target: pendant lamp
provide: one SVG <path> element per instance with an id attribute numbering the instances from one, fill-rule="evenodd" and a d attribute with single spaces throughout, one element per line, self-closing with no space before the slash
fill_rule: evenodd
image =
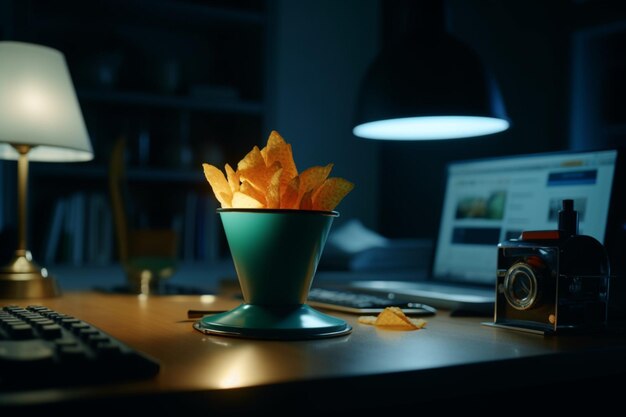
<path id="1" fill-rule="evenodd" d="M 430 31 L 415 27 L 401 37 L 385 45 L 368 69 L 360 86 L 356 111 L 356 117 L 353 133 L 361 138 L 388 140 L 433 140 L 472 137 L 496 133 L 508 129 L 509 122 L 501 95 L 493 75 L 473 49 L 441 28 L 434 29 L 431 25 Z"/>

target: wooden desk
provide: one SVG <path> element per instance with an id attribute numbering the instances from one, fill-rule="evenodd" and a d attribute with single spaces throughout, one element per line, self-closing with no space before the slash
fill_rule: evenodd
<path id="1" fill-rule="evenodd" d="M 280 410 L 284 407 L 298 407 L 299 415 L 332 409 L 337 410 L 360 408 L 371 410 L 414 404 L 420 408 L 430 403 L 443 407 L 459 403 L 446 400 L 457 399 L 488 409 L 496 398 L 511 398 L 512 390 L 530 388 L 523 396 L 534 395 L 534 390 L 574 386 L 587 397 L 602 395 L 605 387 L 610 387 L 609 377 L 626 375 L 626 336 L 622 334 L 590 337 L 576 336 L 545 337 L 483 326 L 480 318 L 452 318 L 446 311 L 428 319 L 428 328 L 417 331 L 388 331 L 357 323 L 356 316 L 337 314 L 351 323 L 355 330 L 348 336 L 320 340 L 288 342 L 250 340 L 204 335 L 194 330 L 186 315 L 188 309 L 228 309 L 237 306 L 240 301 L 212 296 L 156 296 L 146 297 L 97 293 L 68 293 L 56 299 L 21 301 L 1 299 L 0 304 L 41 304 L 85 320 L 160 361 L 162 370 L 155 378 L 141 381 L 76 389 L 58 389 L 0 394 L 0 406 L 40 407 L 47 411 L 58 409 L 79 411 L 87 407 L 105 411 L 120 412 L 122 407 L 141 407 L 148 411 L 177 413 L 194 410 L 210 411 L 215 415 L 221 411 Z M 595 384 L 591 394 L 588 382 Z M 535 395 L 547 395 L 544 390 Z"/>

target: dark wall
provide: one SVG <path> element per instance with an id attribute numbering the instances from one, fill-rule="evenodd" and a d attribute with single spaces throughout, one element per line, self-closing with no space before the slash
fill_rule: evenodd
<path id="1" fill-rule="evenodd" d="M 271 110 L 269 125 L 280 132 L 287 141 L 292 144 L 295 162 L 300 170 L 310 166 L 334 163 L 332 175 L 346 178 L 356 186 L 337 208 L 341 213 L 338 223 L 353 218 L 359 219 L 369 228 L 376 229 L 379 210 L 379 174 L 378 142 L 358 139 L 351 133 L 359 81 L 378 50 L 379 4 L 377 0 L 298 0 L 277 0 L 274 28 L 274 56 L 270 75 L 274 81 L 268 90 Z"/>

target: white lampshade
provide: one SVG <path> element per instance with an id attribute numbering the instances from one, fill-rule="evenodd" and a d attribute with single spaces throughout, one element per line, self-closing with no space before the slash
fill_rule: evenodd
<path id="1" fill-rule="evenodd" d="M 34 146 L 28 155 L 29 160 L 53 162 L 84 161 L 93 159 L 93 151 L 64 56 L 61 52 L 48 47 L 20 42 L 0 42 L 0 159 L 17 159 L 18 153 L 10 144 L 21 144 Z"/>

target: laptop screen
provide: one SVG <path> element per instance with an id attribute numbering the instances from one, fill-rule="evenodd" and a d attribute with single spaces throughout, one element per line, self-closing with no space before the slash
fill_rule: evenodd
<path id="1" fill-rule="evenodd" d="M 446 186 L 442 214 L 433 267 L 433 279 L 440 280 L 492 285 L 497 264 L 497 244 L 502 241 L 518 237 L 523 230 L 552 230 L 557 228 L 558 213 L 563 199 L 574 199 L 574 209 L 579 213 L 579 233 L 592 236 L 604 244 L 614 174 L 617 157 L 617 150 L 588 152 L 539 154 L 471 161 L 455 162 L 448 165 Z"/>

